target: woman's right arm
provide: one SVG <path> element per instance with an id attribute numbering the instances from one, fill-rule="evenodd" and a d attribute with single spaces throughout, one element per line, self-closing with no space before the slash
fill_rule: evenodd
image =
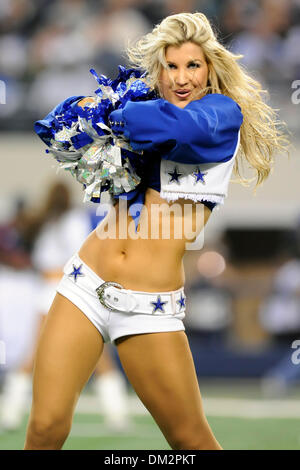
<path id="1" fill-rule="evenodd" d="M 123 133 L 129 140 L 133 150 L 158 150 L 161 154 L 162 158 L 181 163 L 189 163 L 194 164 L 227 161 L 231 159 L 235 151 L 243 118 L 239 105 L 229 97 L 221 94 L 210 94 L 199 100 L 192 101 L 183 109 L 163 99 L 151 100 L 143 102 L 128 102 L 122 110 L 115 111 L 110 115 L 112 130 Z"/>

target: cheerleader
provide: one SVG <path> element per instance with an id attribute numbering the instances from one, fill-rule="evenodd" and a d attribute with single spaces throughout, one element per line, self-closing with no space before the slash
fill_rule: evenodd
<path id="1" fill-rule="evenodd" d="M 207 222 L 213 209 L 224 202 L 232 170 L 239 176 L 240 165 L 244 160 L 254 169 L 258 185 L 269 175 L 274 152 L 285 147 L 286 139 L 277 128 L 275 112 L 263 102 L 261 86 L 238 65 L 239 57 L 226 50 L 218 41 L 206 17 L 200 13 L 184 13 L 167 17 L 129 51 L 129 58 L 137 69 L 147 73 L 139 80 L 131 80 L 127 100 L 118 100 L 129 83 L 102 82 L 102 90 L 96 98 L 71 97 L 36 125 L 36 130 L 56 157 L 69 136 L 73 145 L 73 161 L 64 164 L 85 184 L 86 194 L 95 200 L 102 193 L 113 197 L 114 205 L 100 226 L 90 234 L 79 250 L 66 264 L 38 346 L 33 386 L 33 403 L 27 431 L 25 449 L 61 449 L 71 428 L 73 413 L 80 393 L 93 371 L 106 342 L 116 345 L 125 372 L 136 392 L 155 420 L 172 449 L 222 449 L 206 419 L 192 357 L 184 329 L 185 305 L 183 259 L 186 243 L 195 240 Z M 144 77 L 155 95 L 146 100 L 140 94 Z M 106 140 L 117 145 L 103 149 L 99 167 L 97 158 L 101 153 L 95 144 Z M 103 107 L 109 106 L 109 100 L 115 105 L 106 123 L 101 119 Z M 90 163 L 88 177 L 85 165 L 92 151 L 94 174 Z M 120 145 L 124 166 L 118 167 Z M 61 121 L 63 114 L 68 125 L 62 130 Z M 79 127 L 72 119 L 76 113 L 79 117 Z M 61 163 L 69 148 L 58 157 Z M 102 98 L 102 108 L 94 107 Z M 168 221 L 169 231 L 163 228 Z"/>

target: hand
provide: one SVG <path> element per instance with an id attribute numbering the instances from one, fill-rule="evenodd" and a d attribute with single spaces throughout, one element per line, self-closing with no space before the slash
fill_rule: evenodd
<path id="1" fill-rule="evenodd" d="M 109 125 L 114 133 L 117 135 L 120 134 L 124 132 L 124 122 L 122 114 L 122 109 L 120 109 L 113 111 L 109 116 Z"/>
<path id="2" fill-rule="evenodd" d="M 77 106 L 79 106 L 83 108 L 88 105 L 95 102 L 95 99 L 92 97 L 88 97 L 81 99 L 78 103 L 77 101 Z"/>

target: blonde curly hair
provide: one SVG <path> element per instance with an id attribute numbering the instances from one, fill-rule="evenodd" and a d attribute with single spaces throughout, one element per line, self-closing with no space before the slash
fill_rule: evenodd
<path id="1" fill-rule="evenodd" d="M 179 46 L 189 41 L 201 46 L 208 65 L 208 81 L 207 86 L 203 91 L 207 93 L 220 93 L 230 97 L 240 105 L 243 115 L 243 123 L 241 129 L 240 149 L 235 163 L 234 172 L 238 177 L 237 181 L 247 186 L 251 181 L 256 180 L 256 187 L 268 177 L 274 161 L 274 155 L 278 152 L 288 152 L 289 142 L 284 123 L 278 120 L 277 111 L 268 105 L 263 98 L 267 93 L 258 81 L 251 77 L 244 68 L 237 62 L 244 56 L 235 54 L 225 48 L 218 40 L 206 16 L 201 13 L 181 13 L 174 15 L 168 16 L 149 33 L 143 37 L 134 45 L 127 48 L 127 52 L 131 65 L 146 71 L 151 86 L 158 91 L 162 67 L 167 67 L 165 56 L 167 46 Z M 241 176 L 241 168 L 246 160 L 255 172 L 255 178 L 248 179 Z"/>

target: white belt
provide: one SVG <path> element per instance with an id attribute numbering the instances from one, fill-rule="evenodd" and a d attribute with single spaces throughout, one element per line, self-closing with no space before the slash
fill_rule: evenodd
<path id="1" fill-rule="evenodd" d="M 122 312 L 127 312 L 160 315 L 174 315 L 185 311 L 185 297 L 183 287 L 177 291 L 154 293 L 134 291 L 122 288 L 122 285 L 112 282 L 103 282 L 96 290 L 98 296 L 101 304 L 106 308 L 110 310 L 116 310 Z"/>

